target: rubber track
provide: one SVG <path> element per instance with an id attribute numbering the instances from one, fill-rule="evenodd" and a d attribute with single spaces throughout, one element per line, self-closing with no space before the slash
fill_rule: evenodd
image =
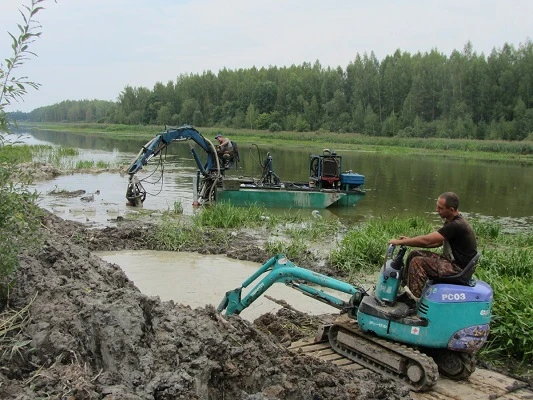
<path id="1" fill-rule="evenodd" d="M 349 323 L 336 323 L 330 328 L 329 335 L 329 341 L 333 350 L 357 363 L 383 375 L 390 377 L 395 380 L 404 382 L 411 389 L 417 391 L 424 391 L 428 390 L 436 384 L 439 375 L 437 366 L 431 357 L 405 345 L 385 340 L 363 332 L 356 324 L 348 322 Z M 358 336 L 382 348 L 384 352 L 402 357 L 403 360 L 411 360 L 420 365 L 424 372 L 424 376 L 419 383 L 411 382 L 407 376 L 391 366 L 386 367 L 353 348 L 340 347 L 336 339 L 337 333 L 341 329 L 348 332 L 349 334 Z"/>

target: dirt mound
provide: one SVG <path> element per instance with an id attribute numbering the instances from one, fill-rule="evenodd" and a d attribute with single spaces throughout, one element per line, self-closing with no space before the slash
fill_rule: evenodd
<path id="1" fill-rule="evenodd" d="M 188 307 L 143 295 L 117 266 L 104 261 L 76 242 L 117 246 L 119 241 L 127 249 L 130 235 L 136 234 L 135 242 L 139 244 L 140 230 L 90 231 L 79 225 L 48 216 L 43 224 L 47 230 L 47 242 L 38 252 L 21 256 L 8 309 L 4 309 L 3 320 L 8 318 L 20 323 L 20 327 L 11 329 L 1 341 L 0 398 L 21 400 L 43 398 L 66 399 L 373 399 L 395 399 L 408 398 L 408 392 L 393 382 L 371 373 L 345 370 L 312 358 L 291 353 L 277 341 L 239 317 L 223 318 L 211 307 L 192 310 Z M 102 236 L 116 238 L 117 243 L 111 245 L 114 239 L 105 241 Z M 27 310 L 15 314 L 12 310 L 22 310 L 29 304 Z"/>

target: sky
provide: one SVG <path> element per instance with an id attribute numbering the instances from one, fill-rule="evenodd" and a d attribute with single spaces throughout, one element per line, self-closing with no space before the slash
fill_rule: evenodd
<path id="1" fill-rule="evenodd" d="M 533 0 L 331 0 L 327 1 L 309 0 L 59 0 L 46 0 L 42 11 L 36 15 L 43 35 L 31 45 L 30 50 L 37 54 L 15 70 L 15 77 L 25 76 L 41 85 L 39 90 L 30 89 L 22 102 L 13 102 L 5 111 L 28 111 L 67 100 L 94 99 L 116 101 L 126 86 L 152 88 L 158 82 L 175 81 L 180 74 L 201 74 L 207 70 L 215 73 L 224 68 L 233 70 L 274 66 L 282 67 L 317 61 L 324 67 L 345 68 L 360 54 L 373 52 L 380 61 L 397 50 L 424 53 L 435 49 L 448 56 L 455 50 L 461 51 L 469 40 L 475 52 L 488 56 L 493 49 L 501 49 L 505 43 L 517 46 L 533 38 Z M 17 34 L 22 19 L 19 12 L 31 0 L 0 0 L 0 60 L 11 57 L 11 39 L 8 33 Z"/>

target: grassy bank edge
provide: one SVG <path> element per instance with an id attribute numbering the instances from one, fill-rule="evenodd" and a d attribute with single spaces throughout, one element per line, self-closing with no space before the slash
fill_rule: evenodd
<path id="1" fill-rule="evenodd" d="M 512 142 L 506 141 L 488 141 L 468 139 L 411 138 L 391 137 L 374 137 L 358 134 L 335 133 L 325 132 L 275 132 L 239 129 L 213 128 L 206 128 L 196 127 L 200 133 L 211 140 L 218 132 L 242 143 L 254 143 L 260 145 L 282 145 L 290 147 L 300 147 L 302 142 L 310 143 L 316 147 L 330 148 L 337 144 L 336 151 L 355 151 L 376 152 L 399 155 L 418 155 L 515 163 L 533 165 L 533 141 Z M 21 128 L 68 132 L 75 134 L 94 136 L 103 136 L 121 140 L 130 140 L 134 138 L 148 141 L 158 133 L 164 130 L 164 126 L 155 125 L 151 126 L 74 123 L 51 124 L 47 123 L 25 123 L 20 125 Z"/>

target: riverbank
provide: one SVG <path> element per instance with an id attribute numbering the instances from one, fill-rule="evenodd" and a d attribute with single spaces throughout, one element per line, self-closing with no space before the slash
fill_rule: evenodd
<path id="1" fill-rule="evenodd" d="M 24 315 L 21 311 L 30 303 L 29 310 L 38 315 L 36 322 L 10 338 L 15 338 L 12 353 L 22 352 L 28 362 L 38 364 L 43 359 L 53 361 L 43 367 L 45 373 L 57 380 L 57 385 L 66 385 L 59 377 L 63 371 L 69 380 L 73 379 L 70 371 L 62 363 L 62 359 L 71 364 L 74 357 L 89 365 L 89 373 L 80 380 L 86 388 L 100 394 L 110 392 L 117 385 L 125 385 L 128 391 L 115 393 L 117 397 L 131 394 L 147 396 L 143 391 L 131 385 L 130 373 L 140 365 L 144 368 L 147 364 L 137 359 L 147 355 L 156 360 L 156 364 L 166 364 L 168 359 L 158 359 L 164 351 L 160 347 L 177 340 L 184 344 L 185 339 L 163 336 L 163 342 L 151 335 L 152 320 L 157 319 L 155 336 L 160 335 L 160 320 L 174 321 L 173 316 L 168 316 L 155 305 L 156 314 L 144 311 L 148 303 L 142 302 L 132 304 L 126 295 L 119 294 L 128 290 L 116 285 L 107 272 L 103 274 L 101 261 L 90 254 L 94 250 L 133 249 L 155 248 L 163 250 L 222 253 L 234 258 L 263 262 L 273 254 L 286 251 L 297 264 L 344 279 L 350 273 L 359 276 L 362 271 L 352 269 L 355 260 L 365 259 L 363 264 L 375 269 L 382 265 L 383 247 L 388 239 L 408 230 L 404 224 L 424 230 L 428 227 L 419 220 L 391 221 L 395 226 L 384 225 L 378 220 L 367 228 L 355 226 L 349 236 L 342 239 L 331 230 L 337 225 L 316 225 L 327 221 L 320 219 L 312 219 L 312 226 L 303 229 L 302 221 L 284 218 L 284 223 L 290 223 L 290 234 L 281 235 L 279 228 L 280 222 L 273 216 L 247 209 L 252 215 L 245 220 L 237 220 L 228 230 L 218 229 L 219 225 L 215 217 L 228 214 L 231 210 L 216 212 L 215 208 L 203 210 L 201 220 L 189 225 L 179 218 L 174 221 L 167 215 L 161 215 L 164 225 L 159 227 L 149 224 L 143 219 L 121 221 L 116 228 L 91 229 L 81 224 L 67 222 L 57 218 L 47 217 L 42 222 L 47 243 L 37 253 L 22 255 L 22 268 L 17 274 L 17 283 L 12 294 L 10 306 L 16 315 Z M 519 345 L 525 340 L 524 351 L 529 351 L 530 329 L 521 333 L 515 331 L 516 321 L 533 321 L 519 299 L 527 298 L 532 286 L 523 284 L 531 281 L 528 277 L 531 272 L 531 236 L 503 236 L 496 224 L 484 224 L 478 231 L 480 237 L 490 241 L 490 245 L 483 245 L 483 258 L 480 266 L 488 278 L 495 277 L 499 271 L 513 276 L 512 286 L 506 287 L 499 283 L 496 291 L 497 319 L 493 330 L 501 336 L 503 327 L 509 330 L 507 338 Z M 5 385 L 21 385 L 20 379 L 45 385 L 34 365 L 14 363 L 10 375 L 23 377 Z M 215 314 L 210 310 L 190 315 L 179 306 L 170 313 L 187 314 L 187 319 L 169 323 L 175 329 L 174 325 L 198 319 L 202 325 Z M 134 338 L 131 342 L 119 335 L 118 342 L 112 339 L 132 319 L 135 330 L 148 331 L 146 335 Z M 125 373 L 109 381 L 110 374 L 116 374 L 115 368 L 125 357 L 123 348 L 137 347 L 141 351 L 126 359 Z M 136 324 L 137 316 L 127 316 L 125 323 L 114 321 L 122 312 L 120 307 L 137 312 L 140 306 L 144 317 L 150 324 Z M 329 251 L 321 249 L 321 257 L 314 257 L 316 248 L 311 244 L 311 237 L 339 247 L 332 257 L 328 257 Z M 67 310 L 65 316 L 45 315 L 44 319 L 39 316 L 46 308 L 46 302 L 54 301 L 58 298 L 66 304 L 50 304 L 54 310 Z M 179 373 L 191 375 L 202 385 L 211 386 L 199 377 L 205 370 L 198 371 L 184 360 L 184 369 Z M 60 348 L 73 349 L 75 356 L 70 355 L 69 350 L 63 356 L 60 350 L 40 341 L 40 337 L 47 337 L 56 347 L 56 338 L 68 337 L 67 342 L 59 341 Z M 39 290 L 39 296 L 44 295 L 43 302 L 33 309 L 33 301 L 29 295 L 31 287 Z M 261 393 L 268 393 L 272 390 L 279 390 L 279 399 L 291 393 L 284 389 L 268 387 L 261 388 Z M 320 269 L 320 260 L 328 259 L 336 265 L 337 269 Z M 185 342 L 196 347 L 203 347 L 202 341 L 216 340 L 209 334 L 200 341 L 194 340 Z M 156 385 L 152 380 L 155 375 L 144 375 L 139 379 L 142 385 Z M 267 350 L 255 347 L 255 337 L 244 343 L 258 352 Z M 163 382 L 163 374 L 169 369 L 156 369 L 157 382 Z M 189 353 L 171 351 L 171 357 L 193 357 Z M 254 226 L 248 233 L 238 228 L 249 227 L 254 220 L 264 225 Z M 40 346 L 39 359 L 31 357 L 35 351 L 33 341 Z M 86 345 L 78 346 L 77 341 L 85 343 L 93 341 L 97 342 L 96 348 Z M 51 394 L 60 389 L 55 384 L 45 387 Z M 251 374 L 253 370 L 238 363 L 237 368 Z M 96 368 L 106 371 L 103 382 L 96 376 L 100 373 Z M 294 398 L 307 398 L 308 392 L 299 392 Z M 47 369 L 57 362 L 62 371 Z M 206 357 L 211 356 L 213 348 L 208 345 L 207 355 L 200 353 Z M 244 340 L 236 336 L 231 336 L 227 341 Z M 108 354 L 115 343 L 121 348 Z M 332 389 L 334 394 L 342 397 L 345 393 Z M 347 267 L 343 274 L 339 275 L 339 267 Z M 48 280 L 59 288 L 48 288 Z M 110 283 L 113 287 L 102 286 L 99 282 Z M 172 375 L 169 385 L 173 385 L 176 377 Z M 61 232 L 62 239 L 56 238 L 55 232 Z M 240 209 L 237 215 L 244 218 L 244 212 Z M 334 381 L 333 386 L 342 385 L 341 381 Z M 320 232 L 328 233 L 326 237 L 318 236 Z M 73 335 L 67 329 L 72 329 L 72 323 L 75 329 Z M 223 392 L 228 397 L 235 392 Z M 157 390 L 164 390 L 164 386 L 157 386 Z M 26 291 L 24 296 L 19 296 L 22 290 Z M 297 259 L 298 254 L 307 259 Z M 253 351 L 246 356 L 253 358 Z M 97 316 L 89 318 L 93 311 Z M 188 395 L 192 395 L 192 391 L 184 391 Z M 112 273 L 119 276 L 119 270 Z M 214 392 L 213 397 L 222 393 Z M 271 240 L 275 232 L 276 240 Z M 188 328 L 183 333 L 190 334 Z M 20 350 L 18 343 L 24 344 Z M 292 376 L 290 372 L 280 372 Z M 244 384 L 237 379 L 236 384 Z M 74 308 L 69 302 L 74 302 Z"/>
<path id="2" fill-rule="evenodd" d="M 63 398 L 69 395 L 79 399 L 182 399 L 234 398 L 245 399 L 379 399 L 406 399 L 410 396 L 405 389 L 390 380 L 368 371 L 348 370 L 298 354 L 291 354 L 286 347 L 288 343 L 310 336 L 320 320 L 291 310 L 290 306 L 276 315 L 267 314 L 251 324 L 238 317 L 221 318 L 212 307 L 192 310 L 188 307 L 143 295 L 117 266 L 92 255 L 92 251 L 153 248 L 154 223 L 144 219 L 120 221 L 116 228 L 92 229 L 80 223 L 65 220 L 45 212 L 41 224 L 46 241 L 40 249 L 22 253 L 10 296 L 9 306 L 1 315 L 2 321 L 11 321 L 0 341 L 2 353 L 9 358 L 0 372 L 0 397 L 7 399 L 52 397 Z M 266 259 L 265 242 L 273 231 L 256 228 L 249 234 L 242 230 L 230 240 L 222 240 L 219 230 L 208 229 L 198 241 L 181 237 L 181 250 L 226 255 L 233 258 L 262 262 Z M 319 259 L 308 257 L 304 265 L 314 270 L 321 270 Z M 330 269 L 329 274 L 338 275 L 338 271 Z M 168 227 L 166 233 L 177 231 Z M 353 247 L 353 241 L 343 247 Z M 522 374 L 521 379 L 532 382 Z M 497 369 L 504 372 L 504 364 Z"/>
<path id="3" fill-rule="evenodd" d="M 407 137 L 374 137 L 358 134 L 319 132 L 274 132 L 254 130 L 218 128 L 208 128 L 196 127 L 200 133 L 209 138 L 214 137 L 218 132 L 239 142 L 248 143 L 282 145 L 290 147 L 301 147 L 301 142 L 312 142 L 314 146 L 323 147 L 330 147 L 334 145 L 342 145 L 343 150 L 352 150 L 409 156 L 414 155 L 495 161 L 525 164 L 529 165 L 533 164 L 533 141 L 526 140 L 517 142 L 491 140 L 419 138 Z M 132 138 L 139 138 L 147 141 L 163 130 L 164 126 L 141 126 L 77 123 L 52 124 L 48 123 L 25 123 L 21 122 L 20 128 L 47 130 L 66 132 L 83 135 L 111 137 L 120 140 L 128 140 Z"/>

